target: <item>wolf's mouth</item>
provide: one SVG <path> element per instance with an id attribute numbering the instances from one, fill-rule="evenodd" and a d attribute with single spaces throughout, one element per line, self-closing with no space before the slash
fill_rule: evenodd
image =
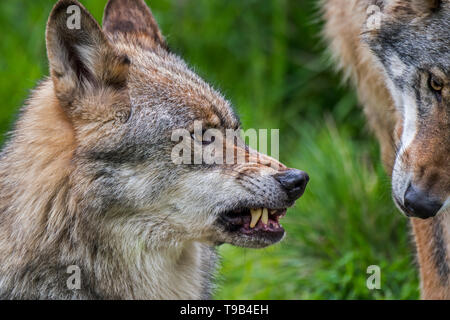
<path id="1" fill-rule="evenodd" d="M 286 215 L 286 208 L 280 209 L 258 208 L 242 208 L 227 212 L 221 215 L 222 220 L 228 232 L 239 232 L 245 235 L 265 238 L 274 242 L 279 241 L 284 235 L 285 231 L 279 222 L 280 219 Z"/>

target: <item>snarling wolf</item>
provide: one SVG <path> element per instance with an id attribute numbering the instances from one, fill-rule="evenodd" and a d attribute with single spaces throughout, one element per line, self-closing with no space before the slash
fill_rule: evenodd
<path id="1" fill-rule="evenodd" d="M 385 169 L 391 174 L 393 199 L 399 209 L 411 219 L 420 264 L 422 293 L 423 298 L 450 298 L 450 51 L 450 0 L 325 0 L 323 4 L 325 20 L 325 35 L 340 66 L 355 84 L 369 122 L 380 142 Z"/>
<path id="2" fill-rule="evenodd" d="M 210 298 L 216 258 L 215 246 L 224 243 L 253 248 L 265 247 L 281 240 L 285 233 L 278 221 L 303 193 L 309 178 L 304 172 L 286 167 L 273 158 L 260 154 L 243 144 L 240 136 L 223 142 L 223 148 L 243 152 L 247 161 L 243 163 L 205 164 L 176 164 L 170 159 L 174 145 L 171 132 L 180 129 L 192 131 L 194 121 L 201 121 L 204 127 L 220 131 L 240 129 L 240 124 L 228 101 L 190 70 L 182 60 L 170 51 L 149 9 L 143 0 L 110 0 L 106 6 L 102 28 L 78 1 L 62 0 L 55 5 L 48 21 L 46 35 L 50 74 L 35 90 L 22 112 L 0 156 L 0 297 L 4 299 L 197 299 Z M 193 134 L 192 143 L 201 148 L 212 141 Z"/>

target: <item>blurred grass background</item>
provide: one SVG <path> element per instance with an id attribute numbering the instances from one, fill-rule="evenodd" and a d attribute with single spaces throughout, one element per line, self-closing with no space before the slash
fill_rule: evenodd
<path id="1" fill-rule="evenodd" d="M 418 278 L 406 219 L 397 212 L 391 201 L 389 181 L 380 164 L 378 147 L 368 130 L 353 91 L 340 83 L 340 77 L 333 72 L 320 36 L 321 24 L 317 0 L 153 0 L 148 1 L 172 49 L 183 57 L 203 77 L 221 90 L 232 102 L 240 115 L 245 128 L 280 128 L 280 159 L 290 166 L 307 171 L 312 176 L 307 192 L 283 221 L 288 235 L 281 244 L 262 250 L 243 249 L 225 245 L 220 248 L 223 262 L 218 277 L 216 299 L 418 299 Z M 54 1 L 48 0 L 0 1 L 0 28 L 3 32 L 0 44 L 0 98 L 3 103 L 0 112 L 0 143 L 12 125 L 17 111 L 39 79 L 48 74 L 44 35 L 46 22 Z M 381 269 L 381 290 L 368 290 L 366 286 L 368 265 L 379 265 Z M 106 0 L 83 0 L 84 4 L 100 22 Z"/>

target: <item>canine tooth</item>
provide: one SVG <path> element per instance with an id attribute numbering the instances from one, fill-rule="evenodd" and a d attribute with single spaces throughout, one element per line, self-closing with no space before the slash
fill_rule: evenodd
<path id="1" fill-rule="evenodd" d="M 258 222 L 262 214 L 262 209 L 250 209 L 251 215 L 251 219 L 250 228 L 254 228 Z"/>
<path id="2" fill-rule="evenodd" d="M 263 224 L 267 225 L 268 223 L 268 209 L 266 208 L 265 207 L 262 211 L 262 216 L 261 221 L 262 219 Z"/>
<path id="3" fill-rule="evenodd" d="M 275 214 L 277 210 L 271 209 L 270 212 L 271 215 L 274 215 Z"/>

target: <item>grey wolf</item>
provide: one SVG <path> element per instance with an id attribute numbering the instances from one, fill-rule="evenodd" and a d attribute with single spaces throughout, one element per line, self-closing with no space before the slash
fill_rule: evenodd
<path id="1" fill-rule="evenodd" d="M 395 203 L 400 210 L 411 219 L 420 266 L 422 297 L 426 299 L 450 299 L 450 116 L 450 2 L 446 0 L 327 0 L 322 3 L 326 22 L 324 32 L 338 65 L 355 85 L 369 123 L 380 142 L 384 166 L 392 179 L 392 194 Z M 374 25 L 372 19 L 378 19 Z"/>
<path id="2" fill-rule="evenodd" d="M 222 131 L 240 129 L 240 122 L 229 102 L 198 76 L 176 55 L 170 51 L 150 10 L 143 0 L 110 0 L 106 6 L 102 28 L 82 5 L 74 0 L 61 0 L 54 6 L 47 24 L 46 39 L 50 76 L 39 84 L 26 104 L 0 156 L 0 299 L 203 299 L 211 297 L 217 257 L 215 247 L 223 243 L 252 248 L 261 248 L 280 241 L 285 233 L 278 221 L 303 193 L 309 178 L 303 171 L 288 168 L 271 157 L 254 152 L 238 140 L 224 141 L 227 147 L 244 153 L 248 161 L 243 164 L 206 165 L 202 163 L 193 165 L 174 164 L 170 159 L 174 143 L 170 134 L 178 128 L 192 131 L 193 121 L 201 121 L 205 127 Z M 80 270 L 80 287 L 75 289 L 68 286 L 68 269 L 74 265 Z M 68 19 L 78 13 L 79 27 L 69 28 Z M 211 142 L 195 136 L 192 143 L 201 147 Z"/>

